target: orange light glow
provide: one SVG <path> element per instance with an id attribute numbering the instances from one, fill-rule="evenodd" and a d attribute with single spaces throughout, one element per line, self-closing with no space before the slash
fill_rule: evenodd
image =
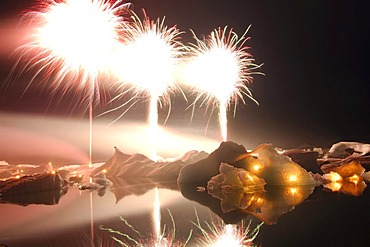
<path id="1" fill-rule="evenodd" d="M 343 186 L 342 182 L 331 182 L 327 184 L 324 184 L 324 187 L 329 189 L 334 192 L 339 191 L 342 187 Z"/>
<path id="2" fill-rule="evenodd" d="M 360 180 L 360 177 L 359 176 L 355 174 L 355 175 L 352 176 L 348 178 L 349 181 L 357 185 L 357 184 Z"/>
<path id="3" fill-rule="evenodd" d="M 50 173 L 54 175 L 56 172 L 55 170 L 54 170 Z"/>
<path id="4" fill-rule="evenodd" d="M 256 202 L 258 203 L 256 204 L 262 204 L 264 201 L 264 199 L 260 197 L 259 197 Z"/>
<path id="5" fill-rule="evenodd" d="M 20 175 L 16 175 L 15 178 L 18 179 L 20 178 Z"/>
<path id="6" fill-rule="evenodd" d="M 106 171 L 108 170 L 104 169 L 102 171 L 104 174 L 108 172 Z"/>
<path id="7" fill-rule="evenodd" d="M 330 173 L 326 174 L 323 175 L 323 178 L 329 180 L 333 182 L 339 182 L 343 180 L 343 178 L 336 172 L 331 171 Z"/>
<path id="8" fill-rule="evenodd" d="M 289 177 L 289 181 L 294 182 L 298 181 L 298 177 L 295 175 L 290 175 Z"/>
<path id="9" fill-rule="evenodd" d="M 254 171 L 256 171 L 260 170 L 261 166 L 259 165 L 254 165 L 253 168 Z"/>
<path id="10" fill-rule="evenodd" d="M 296 188 L 290 188 L 290 192 L 293 196 L 294 195 L 298 192 L 298 189 Z"/>
<path id="11" fill-rule="evenodd" d="M 248 179 L 252 181 L 253 181 L 253 177 L 248 174 L 247 175 Z"/>

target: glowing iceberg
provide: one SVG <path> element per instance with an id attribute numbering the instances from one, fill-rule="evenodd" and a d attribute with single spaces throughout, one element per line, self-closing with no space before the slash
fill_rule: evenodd
<path id="1" fill-rule="evenodd" d="M 242 168 L 259 177 L 264 179 L 268 185 L 313 185 L 317 183 L 310 174 L 306 170 L 286 156 L 278 153 L 271 144 L 263 144 L 253 151 L 240 156 L 238 160 L 231 165 Z"/>

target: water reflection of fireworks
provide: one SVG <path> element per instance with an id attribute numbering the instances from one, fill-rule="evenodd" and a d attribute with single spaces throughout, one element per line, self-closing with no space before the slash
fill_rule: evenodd
<path id="1" fill-rule="evenodd" d="M 211 223 L 204 221 L 205 227 L 203 227 L 197 214 L 197 222 L 193 224 L 200 230 L 202 234 L 197 238 L 198 246 L 210 247 L 208 246 L 217 247 L 229 246 L 232 247 L 240 247 L 255 246 L 253 242 L 257 235 L 262 224 L 258 225 L 255 229 L 251 229 L 251 221 L 246 225 L 243 220 L 242 222 L 236 225 L 226 224 L 220 219 L 216 220 L 212 219 Z"/>
<path id="2" fill-rule="evenodd" d="M 115 230 L 111 228 L 100 226 L 100 229 L 107 232 L 112 234 L 111 237 L 113 240 L 122 246 L 129 247 L 129 246 L 148 247 L 154 247 L 152 246 L 161 247 L 173 247 L 186 246 L 190 239 L 192 232 L 190 232 L 188 237 L 185 242 L 181 242 L 180 240 L 176 240 L 176 230 L 175 221 L 170 211 L 168 210 L 172 223 L 172 229 L 168 227 L 164 226 L 162 233 L 158 236 L 154 234 L 148 237 L 144 236 L 132 225 L 128 221 L 122 217 L 119 219 L 134 233 L 132 234 L 125 233 L 118 230 Z"/>
<path id="3" fill-rule="evenodd" d="M 221 219 L 216 220 L 212 219 L 210 223 L 206 221 L 204 222 L 205 228 L 200 222 L 198 215 L 196 214 L 197 222 L 193 223 L 202 233 L 195 237 L 196 246 L 214 247 L 218 246 L 243 247 L 255 246 L 253 242 L 257 235 L 262 224 L 258 225 L 255 229 L 251 229 L 251 222 L 245 225 L 244 221 L 236 225 L 226 225 Z M 188 245 L 194 236 L 194 231 L 190 230 L 188 237 L 185 241 L 176 240 L 176 232 L 175 221 L 170 211 L 168 210 L 172 223 L 172 229 L 164 227 L 160 235 L 154 234 L 148 237 L 143 236 L 140 232 L 125 219 L 120 217 L 121 221 L 126 225 L 133 234 L 126 233 L 106 227 L 100 226 L 100 229 L 111 234 L 111 238 L 116 242 L 122 246 L 129 247 L 127 246 L 150 247 L 154 246 L 159 247 L 184 247 Z"/>

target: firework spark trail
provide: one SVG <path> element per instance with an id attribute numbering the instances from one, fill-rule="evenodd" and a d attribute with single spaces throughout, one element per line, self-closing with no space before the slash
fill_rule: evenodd
<path id="1" fill-rule="evenodd" d="M 51 87 L 64 93 L 74 88 L 83 89 L 84 95 L 82 95 L 83 100 L 89 103 L 89 116 L 90 122 L 89 147 L 90 165 L 92 153 L 92 115 L 94 100 L 98 103 L 100 99 L 98 80 L 99 74 L 108 72 L 106 65 L 119 44 L 119 31 L 123 22 L 122 13 L 130 6 L 119 1 L 99 0 L 51 0 L 47 1 L 39 1 L 37 5 L 23 16 L 22 20 L 30 29 L 30 33 L 26 38 L 25 43 L 17 48 L 16 53 L 20 55 L 14 68 L 23 65 L 19 74 L 29 70 L 35 70 L 34 74 L 25 90 L 26 91 L 37 78 L 43 75 L 42 81 L 51 82 Z"/>
<path id="2" fill-rule="evenodd" d="M 170 96 L 176 89 L 174 72 L 180 61 L 180 57 L 184 54 L 184 47 L 180 40 L 180 36 L 181 32 L 175 26 L 168 28 L 164 23 L 165 19 L 153 21 L 148 18 L 144 11 L 145 17 L 143 21 L 133 12 L 131 22 L 126 22 L 125 31 L 122 36 L 123 43 L 121 52 L 116 54 L 118 58 L 112 61 L 112 69 L 118 78 L 119 82 L 124 82 L 122 88 L 126 88 L 127 83 L 134 88 L 135 93 L 133 97 L 143 97 L 149 101 L 149 112 L 148 114 L 149 128 L 153 150 L 151 156 L 152 160 L 157 160 L 157 153 L 156 149 L 158 121 L 158 102 L 160 107 L 167 105 L 171 108 Z M 129 60 L 121 59 L 128 56 Z"/>
<path id="3" fill-rule="evenodd" d="M 201 101 L 201 106 L 205 105 L 213 110 L 215 108 L 219 108 L 219 121 L 223 140 L 227 140 L 227 110 L 234 104 L 234 114 L 235 116 L 237 104 L 240 99 L 244 105 L 246 103 L 243 96 L 246 96 L 257 103 L 247 85 L 253 81 L 251 75 L 259 73 L 253 71 L 261 66 L 254 64 L 254 60 L 251 54 L 247 52 L 249 47 L 245 46 L 245 42 L 250 38 L 245 36 L 249 28 L 240 38 L 232 29 L 228 30 L 226 26 L 225 28 L 212 31 L 210 35 L 202 40 L 197 37 L 194 32 L 192 33 L 197 43 L 189 45 L 189 59 L 184 68 L 183 77 L 184 83 L 191 85 L 192 91 L 196 93 L 196 98 L 192 105 L 195 106 L 196 102 Z"/>
<path id="4" fill-rule="evenodd" d="M 175 235 L 176 229 L 175 224 L 175 220 L 169 209 L 167 209 L 172 222 L 172 230 L 166 230 L 166 225 L 158 237 L 157 232 L 147 238 L 145 237 L 126 220 L 121 216 L 120 218 L 128 228 L 134 232 L 140 239 L 136 239 L 135 236 L 116 230 L 102 226 L 99 226 L 99 229 L 117 235 L 117 238 L 116 236 L 111 235 L 111 238 L 122 246 L 132 246 L 145 247 L 150 247 L 154 246 L 163 247 L 185 247 L 189 242 L 191 238 L 193 230 L 191 230 L 185 242 L 175 240 Z M 125 238 L 129 242 L 125 241 Z M 118 237 L 123 237 L 121 239 Z"/>

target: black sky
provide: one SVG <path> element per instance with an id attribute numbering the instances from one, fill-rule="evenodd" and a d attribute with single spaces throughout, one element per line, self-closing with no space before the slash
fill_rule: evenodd
<path id="1" fill-rule="evenodd" d="M 208 34 L 213 28 L 228 26 L 233 28 L 237 33 L 242 34 L 248 26 L 253 25 L 248 33 L 251 38 L 248 44 L 258 64 L 263 63 L 261 70 L 266 76 L 255 76 L 251 87 L 254 97 L 260 102 L 259 106 L 248 100 L 248 105 L 239 107 L 235 119 L 230 119 L 230 140 L 242 136 L 253 138 L 256 143 L 271 142 L 279 146 L 297 146 L 301 144 L 323 145 L 327 146 L 337 141 L 346 140 L 370 142 L 369 122 L 370 94 L 369 84 L 370 78 L 370 44 L 369 39 L 370 29 L 369 4 L 365 1 L 320 0 L 298 1 L 235 0 L 231 1 L 219 0 L 147 0 L 145 1 L 132 1 L 137 12 L 144 7 L 147 13 L 152 19 L 165 16 L 167 25 L 176 25 L 187 33 L 183 37 L 184 41 L 191 41 L 190 28 L 197 34 Z M 0 111 L 22 111 L 22 104 L 34 104 L 34 111 L 46 112 L 46 105 L 39 94 L 30 92 L 20 100 L 19 94 L 2 90 L 0 97 Z M 32 5 L 33 1 L 11 0 L 1 0 L 0 11 L 3 25 L 12 18 L 19 16 L 19 12 Z M 12 61 L 4 52 L 0 52 L 1 72 L 1 82 L 4 86 L 4 78 L 8 74 Z M 12 86 L 10 90 L 20 90 L 23 84 Z M 4 40 L 5 30 L 0 28 L 1 36 L 0 40 Z"/>

